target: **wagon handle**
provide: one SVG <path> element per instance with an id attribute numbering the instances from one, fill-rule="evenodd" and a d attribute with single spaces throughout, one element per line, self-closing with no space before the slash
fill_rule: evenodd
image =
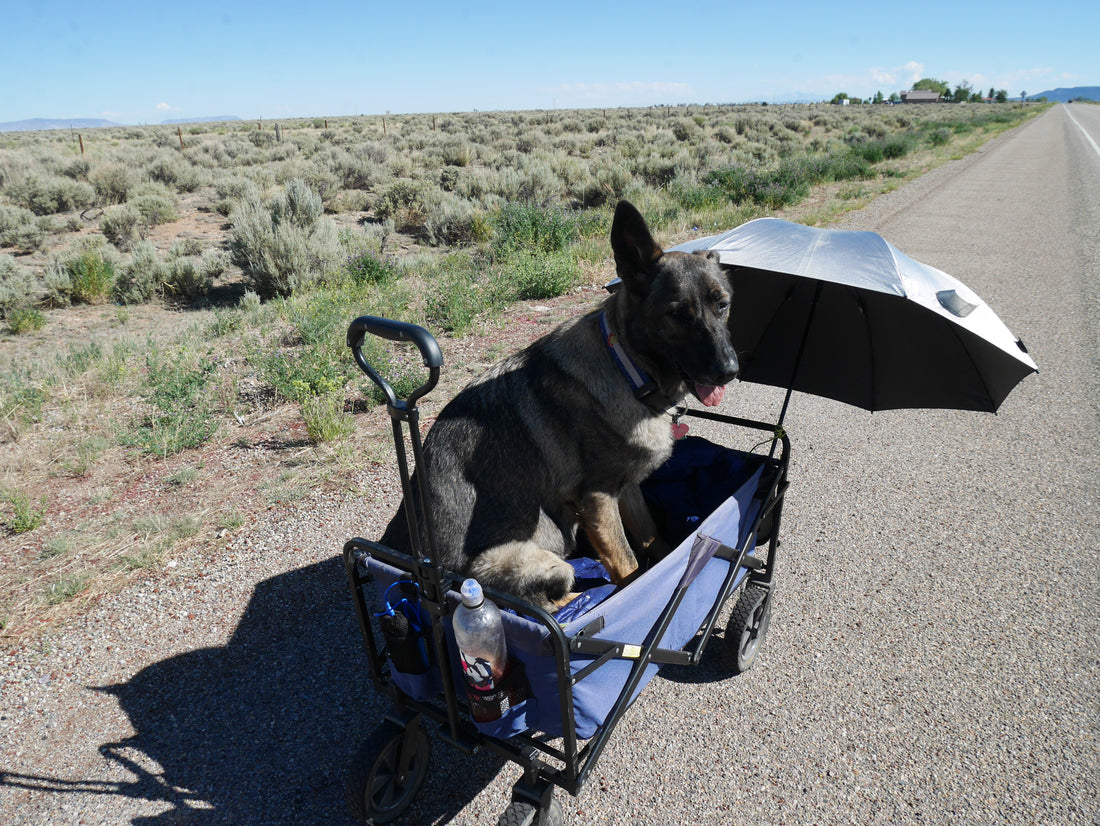
<path id="1" fill-rule="evenodd" d="M 398 410 L 415 409 L 416 402 L 436 386 L 443 363 L 443 356 L 437 341 L 428 330 L 418 325 L 379 317 L 364 315 L 354 320 L 348 328 L 347 343 L 352 350 L 356 362 L 363 371 L 384 393 L 391 408 Z M 363 341 L 367 333 L 393 341 L 409 341 L 416 345 L 429 372 L 428 380 L 409 395 L 405 401 L 399 400 L 393 388 L 367 361 L 362 352 Z"/>

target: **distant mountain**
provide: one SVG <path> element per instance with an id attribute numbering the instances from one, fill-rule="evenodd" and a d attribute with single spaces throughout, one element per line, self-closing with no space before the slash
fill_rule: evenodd
<path id="1" fill-rule="evenodd" d="M 242 119 L 237 116 L 221 115 L 223 116 L 211 116 L 168 120 L 162 121 L 162 124 L 169 125 L 209 122 L 238 121 Z"/>
<path id="2" fill-rule="evenodd" d="M 1072 100 L 1081 98 L 1093 101 L 1100 101 L 1100 86 L 1081 86 L 1069 88 L 1059 88 L 1028 96 L 1029 100 L 1045 97 L 1049 102 L 1068 102 Z"/>
<path id="3" fill-rule="evenodd" d="M 78 128 L 82 129 L 117 126 L 121 124 L 102 119 L 51 119 L 35 118 L 14 122 L 0 123 L 0 132 L 31 131 Z"/>

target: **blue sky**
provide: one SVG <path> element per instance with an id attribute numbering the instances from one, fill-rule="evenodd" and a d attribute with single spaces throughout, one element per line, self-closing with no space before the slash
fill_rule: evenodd
<path id="1" fill-rule="evenodd" d="M 1100 85 L 1100 3 L 1060 0 L 1014 8 L 999 1 L 896 3 L 713 2 L 709 0 L 606 2 L 595 0 L 440 2 L 434 0 L 269 2 L 22 0 L 6 5 L 0 38 L 0 123 L 31 118 L 100 118 L 130 124 L 218 115 L 268 119 L 364 114 L 576 108 L 829 99 L 840 91 L 857 98 L 903 90 L 920 77 L 970 82 L 975 89 L 1035 93 L 1061 86 Z"/>

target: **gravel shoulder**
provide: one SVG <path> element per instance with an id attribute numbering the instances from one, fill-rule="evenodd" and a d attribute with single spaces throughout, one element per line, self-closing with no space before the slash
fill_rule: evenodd
<path id="1" fill-rule="evenodd" d="M 1095 824 L 1100 816 L 1100 387 L 1096 283 L 1100 283 L 1100 162 L 1079 150 L 1080 136 L 1058 106 L 964 159 L 935 170 L 844 219 L 844 227 L 875 230 L 910 255 L 961 277 L 1025 340 L 1042 371 L 1017 387 L 997 416 L 931 410 L 871 414 L 809 397 L 796 397 L 787 421 L 794 445 L 779 585 L 771 632 L 755 669 L 729 680 L 715 668 L 664 671 L 643 691 L 578 799 L 559 794 L 568 823 L 926 823 Z M 365 463 L 352 492 L 322 491 L 301 502 L 262 511 L 234 536 L 101 602 L 87 614 L 3 656 L 0 680 L 0 823 L 162 824 L 349 823 L 342 797 L 345 763 L 386 709 L 364 677 L 357 628 L 337 554 L 348 536 L 377 536 L 400 496 L 392 466 Z M 487 755 L 462 756 L 437 741 L 429 780 L 405 823 L 495 823 L 519 772 Z M 741 384 L 727 394 L 724 411 L 761 418 L 778 411 L 780 394 Z"/>

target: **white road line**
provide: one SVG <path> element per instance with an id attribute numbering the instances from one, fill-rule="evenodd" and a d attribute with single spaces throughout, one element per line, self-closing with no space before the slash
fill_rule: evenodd
<path id="1" fill-rule="evenodd" d="M 1096 142 L 1073 116 L 1068 105 L 1064 105 L 1064 110 L 1071 120 L 1083 134 L 1099 157 L 1100 155 L 1100 147 Z"/>

